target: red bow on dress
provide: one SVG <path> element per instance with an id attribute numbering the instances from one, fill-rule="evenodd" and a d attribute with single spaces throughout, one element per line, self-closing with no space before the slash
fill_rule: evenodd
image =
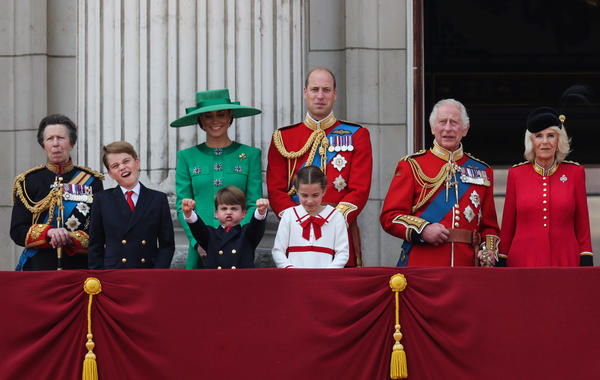
<path id="1" fill-rule="evenodd" d="M 310 217 L 304 220 L 301 224 L 303 231 L 302 235 L 304 239 L 309 240 L 310 238 L 310 227 L 312 224 L 314 232 L 316 241 L 322 236 L 321 231 L 321 227 L 327 220 L 321 217 L 310 216 Z"/>

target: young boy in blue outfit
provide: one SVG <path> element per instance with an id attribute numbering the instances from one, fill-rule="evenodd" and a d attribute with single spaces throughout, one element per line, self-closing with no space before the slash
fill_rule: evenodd
<path id="1" fill-rule="evenodd" d="M 219 269 L 254 268 L 254 260 L 255 250 L 263 236 L 265 231 L 267 210 L 269 203 L 267 199 L 258 199 L 256 203 L 256 209 L 249 223 L 243 226 L 239 225 L 246 215 L 246 198 L 244 193 L 238 188 L 234 186 L 227 186 L 216 192 L 215 199 L 215 216 L 221 224 L 218 228 L 207 226 L 197 215 L 194 210 L 196 202 L 192 199 L 183 199 L 181 205 L 184 216 L 194 237 L 202 248 L 207 252 L 206 263 L 206 269 Z"/>
<path id="2" fill-rule="evenodd" d="M 90 235 L 88 251 L 88 269 L 113 269 L 128 268 L 132 269 L 169 268 L 175 248 L 174 233 L 170 211 L 166 194 L 146 187 L 139 182 L 140 161 L 132 145 L 124 141 L 117 141 L 103 147 L 102 160 L 108 171 L 108 175 L 117 182 L 117 186 L 94 195 L 94 201 L 91 212 Z"/>

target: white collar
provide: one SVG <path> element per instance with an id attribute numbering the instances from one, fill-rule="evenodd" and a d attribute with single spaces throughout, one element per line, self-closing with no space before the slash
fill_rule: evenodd
<path id="1" fill-rule="evenodd" d="M 125 197 L 127 193 L 129 191 L 133 191 L 134 193 L 135 194 L 139 196 L 140 191 L 141 187 L 139 180 L 134 188 L 130 190 L 123 187 L 119 185 L 120 188 Z"/>

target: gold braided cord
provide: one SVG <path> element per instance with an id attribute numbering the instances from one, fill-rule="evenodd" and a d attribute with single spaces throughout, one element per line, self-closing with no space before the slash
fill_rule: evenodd
<path id="1" fill-rule="evenodd" d="M 273 135 L 273 142 L 279 153 L 288 160 L 288 187 L 290 186 L 296 166 L 296 160 L 304 155 L 310 148 L 310 151 L 306 162 L 308 166 L 313 163 L 317 148 L 321 159 L 321 170 L 326 174 L 327 157 L 326 153 L 329 143 L 325 131 L 321 129 L 316 129 L 311 134 L 302 148 L 296 152 L 290 152 L 285 148 L 280 130 L 276 130 Z M 293 187 L 288 191 L 288 195 L 293 195 L 296 191 L 295 187 Z M 290 160 L 295 160 L 293 168 L 290 168 Z"/>
<path id="2" fill-rule="evenodd" d="M 417 202 L 412 208 L 412 212 L 416 211 L 434 196 L 437 191 L 445 182 L 451 170 L 451 164 L 447 163 L 442 167 L 436 177 L 432 178 L 426 175 L 418 163 L 412 158 L 408 158 L 407 161 L 410 165 L 417 183 L 421 186 L 422 189 Z"/>
<path id="3" fill-rule="evenodd" d="M 57 203 L 57 198 L 54 190 L 52 190 L 41 200 L 36 202 L 31 199 L 27 193 L 25 186 L 25 177 L 31 170 L 17 176 L 13 185 L 13 204 L 15 200 L 15 195 L 17 195 L 28 211 L 32 213 L 33 218 L 31 223 L 37 224 L 40 214 L 47 210 L 49 214 L 47 225 L 52 222 L 54 215 L 54 209 Z"/>

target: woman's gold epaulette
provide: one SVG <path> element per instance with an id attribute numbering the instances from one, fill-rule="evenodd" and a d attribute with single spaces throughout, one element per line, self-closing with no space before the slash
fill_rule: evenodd
<path id="1" fill-rule="evenodd" d="M 577 162 L 568 160 L 564 160 L 563 162 L 562 160 L 562 163 L 573 164 L 571 165 L 581 166 L 581 164 Z"/>
<path id="2" fill-rule="evenodd" d="M 489 168 L 492 167 L 484 161 L 475 157 L 469 153 L 466 153 L 465 151 L 465 155 L 466 155 L 470 158 L 484 165 Z"/>
<path id="3" fill-rule="evenodd" d="M 405 161 L 410 158 L 419 156 L 424 154 L 428 151 L 424 149 L 417 152 L 411 154 L 405 155 L 407 156 L 402 157 L 400 161 Z"/>
<path id="4" fill-rule="evenodd" d="M 15 195 L 17 192 L 17 187 L 22 185 L 21 184 L 25 181 L 26 176 L 36 171 L 38 171 L 46 167 L 44 166 L 46 165 L 42 165 L 35 167 L 27 170 L 27 171 L 21 173 L 16 176 L 13 183 L 12 195 L 13 199 L 13 205 L 15 200 Z"/>
<path id="5" fill-rule="evenodd" d="M 528 161 L 524 161 L 513 165 L 512 167 L 514 168 L 528 164 L 530 164 L 530 162 Z"/>
<path id="6" fill-rule="evenodd" d="M 95 177 L 101 180 L 104 180 L 105 178 L 103 174 L 94 170 L 89 168 L 76 165 L 73 166 L 76 168 L 85 171 L 91 174 Z"/>

